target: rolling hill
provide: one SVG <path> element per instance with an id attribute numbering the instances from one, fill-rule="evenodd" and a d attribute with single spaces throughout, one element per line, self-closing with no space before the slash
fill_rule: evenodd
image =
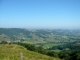
<path id="1" fill-rule="evenodd" d="M 31 43 L 50 43 L 55 42 L 55 43 L 59 42 L 63 43 L 64 42 L 72 42 L 80 40 L 80 30 L 72 30 L 58 29 L 52 29 L 54 30 L 46 29 L 31 29 L 33 30 L 28 29 L 14 28 L 0 28 L 0 41 L 4 41 L 2 40 L 9 41 L 17 41 Z"/>
<path id="2" fill-rule="evenodd" d="M 52 57 L 51 57 L 44 55 L 34 52 L 30 51 L 23 47 L 15 44 L 10 44 L 12 45 L 6 44 L 0 44 L 0 60 L 20 60 L 20 55 L 22 52 L 23 60 L 60 60 L 60 59 Z"/>
<path id="3" fill-rule="evenodd" d="M 74 30 L 60 29 L 28 29 L 14 28 L 0 28 L 0 42 L 3 41 L 17 42 L 21 42 L 26 43 L 33 44 L 37 46 L 43 46 L 46 50 L 47 47 L 51 48 L 53 46 L 62 45 L 66 43 L 78 41 L 80 41 L 80 30 Z"/>

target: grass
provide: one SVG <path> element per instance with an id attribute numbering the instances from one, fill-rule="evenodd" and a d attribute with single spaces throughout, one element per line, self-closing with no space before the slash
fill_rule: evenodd
<path id="1" fill-rule="evenodd" d="M 63 44 L 59 43 L 46 43 L 41 47 L 46 48 L 50 47 L 48 48 L 50 48 L 54 46 L 58 46 Z"/>
<path id="2" fill-rule="evenodd" d="M 13 44 L 9 45 L 10 44 L 0 44 L 0 60 L 20 60 L 20 55 L 22 52 L 23 56 L 23 60 L 61 60 L 58 58 L 56 58 L 44 55 L 34 52 L 28 50 L 21 46 Z"/>
<path id="3" fill-rule="evenodd" d="M 61 50 L 55 49 L 57 50 L 53 50 L 51 51 L 57 52 L 61 52 Z"/>

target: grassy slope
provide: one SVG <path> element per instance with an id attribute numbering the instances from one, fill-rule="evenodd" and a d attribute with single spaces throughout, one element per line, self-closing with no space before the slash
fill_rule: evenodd
<path id="1" fill-rule="evenodd" d="M 23 47 L 18 45 L 12 44 L 11 45 L 7 44 L 0 44 L 0 60 L 20 60 L 20 53 L 23 53 L 23 60 L 59 60 L 61 59 L 51 57 L 44 55 L 34 52 L 27 50 Z"/>

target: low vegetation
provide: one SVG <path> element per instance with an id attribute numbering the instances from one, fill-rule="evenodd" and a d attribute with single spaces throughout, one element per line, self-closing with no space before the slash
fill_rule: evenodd
<path id="1" fill-rule="evenodd" d="M 15 44 L 9 44 L 11 45 L 7 44 L 0 44 L 0 60 L 20 60 L 20 55 L 22 52 L 23 56 L 23 60 L 61 60 L 58 58 L 56 58 L 45 55 L 34 52 L 30 51 L 23 47 Z"/>

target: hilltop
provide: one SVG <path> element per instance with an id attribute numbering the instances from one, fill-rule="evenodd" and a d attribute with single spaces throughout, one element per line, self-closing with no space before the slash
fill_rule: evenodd
<path id="1" fill-rule="evenodd" d="M 30 51 L 23 47 L 15 44 L 10 44 L 12 45 L 6 44 L 0 44 L 0 60 L 20 60 L 20 53 L 24 54 L 23 55 L 23 60 L 60 60 L 60 59 L 52 57 L 46 56 L 48 55 L 44 55 L 34 52 Z"/>

